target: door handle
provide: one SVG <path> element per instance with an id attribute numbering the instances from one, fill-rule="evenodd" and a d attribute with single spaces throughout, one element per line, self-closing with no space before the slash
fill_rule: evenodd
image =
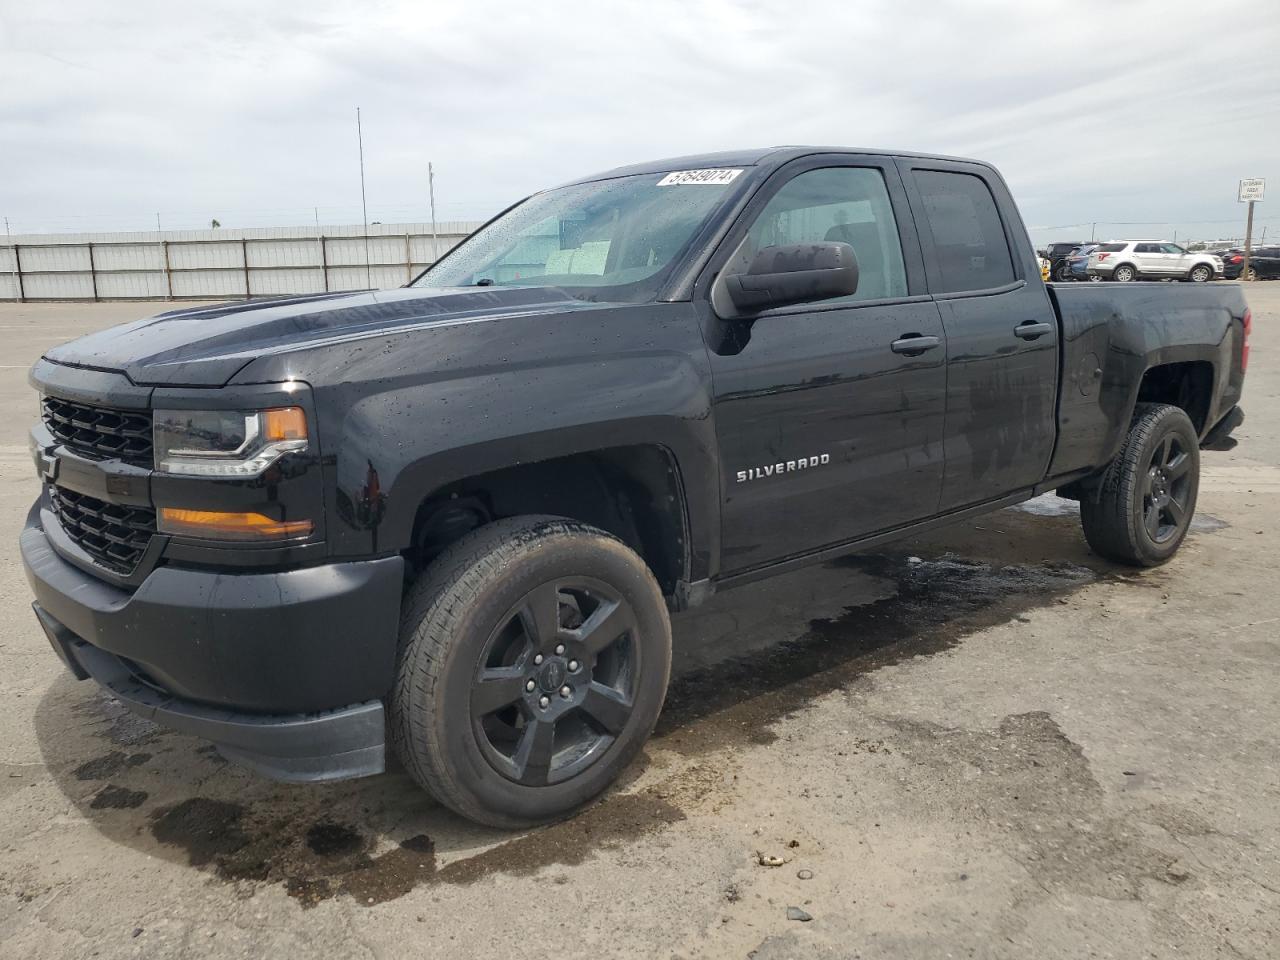
<path id="1" fill-rule="evenodd" d="M 912 355 L 917 355 L 939 346 L 941 342 L 940 338 L 936 336 L 927 336 L 916 334 L 909 334 L 893 342 L 891 346 L 892 351 L 899 354 Z"/>
<path id="2" fill-rule="evenodd" d="M 1025 321 L 1025 322 L 1017 326 L 1014 331 L 1015 335 L 1022 339 L 1030 341 L 1052 332 L 1054 328 L 1052 324 L 1044 322 Z"/>

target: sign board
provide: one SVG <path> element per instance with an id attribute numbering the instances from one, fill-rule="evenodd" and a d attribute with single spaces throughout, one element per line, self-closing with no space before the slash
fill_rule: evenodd
<path id="1" fill-rule="evenodd" d="M 1265 178 L 1253 178 L 1251 179 L 1241 179 L 1239 183 L 1239 189 L 1238 202 L 1264 201 L 1265 185 Z"/>

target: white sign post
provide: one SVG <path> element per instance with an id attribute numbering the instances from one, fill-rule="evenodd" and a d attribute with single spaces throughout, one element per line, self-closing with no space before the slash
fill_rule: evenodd
<path id="1" fill-rule="evenodd" d="M 1263 200 L 1265 196 L 1265 179 L 1261 178 L 1241 179 L 1239 183 L 1238 202 L 1248 202 L 1244 256 L 1240 278 L 1247 281 L 1250 274 L 1251 244 L 1251 237 L 1255 203 Z"/>

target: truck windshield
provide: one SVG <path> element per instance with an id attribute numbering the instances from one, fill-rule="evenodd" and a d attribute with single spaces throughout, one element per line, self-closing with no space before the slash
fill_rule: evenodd
<path id="1" fill-rule="evenodd" d="M 480 285 L 557 287 L 580 299 L 637 302 L 654 299 L 668 271 L 719 203 L 725 199 L 740 169 L 644 174 L 566 186 L 534 195 L 476 232 L 410 285 L 430 288 Z"/>

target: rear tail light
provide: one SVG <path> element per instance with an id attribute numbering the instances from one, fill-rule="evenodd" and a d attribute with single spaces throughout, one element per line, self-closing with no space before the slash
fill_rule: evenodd
<path id="1" fill-rule="evenodd" d="M 1241 361 L 1241 366 L 1242 374 L 1247 368 L 1250 348 L 1249 344 L 1252 322 L 1251 310 L 1246 309 L 1243 320 L 1243 343 Z"/>
<path id="2" fill-rule="evenodd" d="M 1105 252 L 1097 254 L 1099 262 L 1105 261 L 1111 254 Z"/>
<path id="3" fill-rule="evenodd" d="M 1232 264 L 1243 262 L 1243 255 L 1233 255 L 1227 259 Z"/>

